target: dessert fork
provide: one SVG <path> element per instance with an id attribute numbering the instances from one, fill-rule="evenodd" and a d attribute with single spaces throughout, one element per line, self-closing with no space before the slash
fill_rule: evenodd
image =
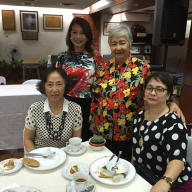
<path id="1" fill-rule="evenodd" d="M 111 176 L 113 177 L 115 175 L 117 168 L 118 170 L 117 164 L 122 153 L 122 151 L 119 151 L 119 153 L 115 164 L 111 169 Z"/>
<path id="2" fill-rule="evenodd" d="M 42 156 L 42 157 L 46 158 L 50 157 L 54 154 L 55 154 L 55 150 L 54 152 L 53 151 L 51 155 L 49 152 L 49 154 L 35 153 L 30 153 L 26 152 L 25 156 L 30 157 Z"/>
<path id="3" fill-rule="evenodd" d="M 103 169 L 107 169 L 106 164 L 114 158 L 116 154 L 114 152 L 113 154 L 109 160 L 105 165 L 106 166 L 100 167 Z"/>

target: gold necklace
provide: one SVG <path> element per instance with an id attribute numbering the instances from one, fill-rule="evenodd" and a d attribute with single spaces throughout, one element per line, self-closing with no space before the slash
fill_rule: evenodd
<path id="1" fill-rule="evenodd" d="M 143 142 L 143 137 L 140 132 L 140 131 L 145 119 L 145 116 L 144 119 L 139 129 L 139 137 L 140 135 L 139 146 L 141 146 L 142 148 L 144 141 Z M 163 109 L 153 121 L 151 121 L 151 122 L 147 127 L 144 132 L 145 132 L 154 121 L 156 119 L 157 119 L 158 116 L 162 113 L 166 106 L 163 108 Z"/>
<path id="2" fill-rule="evenodd" d="M 112 91 L 115 92 L 117 88 L 116 89 L 118 82 L 119 84 L 119 82 L 121 78 L 121 77 L 124 73 L 128 67 L 128 63 L 127 65 L 122 73 L 120 75 L 120 71 L 119 74 L 119 78 L 117 83 L 115 85 L 115 57 L 114 60 L 114 64 L 113 62 L 114 72 L 114 82 L 112 87 Z M 131 57 L 128 57 L 128 62 L 130 58 Z"/>
<path id="3" fill-rule="evenodd" d="M 144 122 L 145 118 L 144 116 L 144 119 L 139 129 L 139 136 L 141 137 L 139 141 L 139 146 L 141 146 L 142 147 L 144 142 L 143 141 L 143 137 L 140 132 L 140 130 Z M 153 122 L 154 120 L 150 123 L 150 125 L 148 125 L 148 126 L 144 132 L 145 132 Z"/>

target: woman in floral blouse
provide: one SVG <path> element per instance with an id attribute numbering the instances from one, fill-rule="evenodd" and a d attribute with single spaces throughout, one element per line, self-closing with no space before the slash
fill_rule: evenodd
<path id="1" fill-rule="evenodd" d="M 110 30 L 108 41 L 111 51 L 114 56 L 114 58 L 102 63 L 97 69 L 92 90 L 93 94 L 91 106 L 91 114 L 89 119 L 91 124 L 89 129 L 93 132 L 107 138 L 106 147 L 114 153 L 118 154 L 119 149 L 123 151 L 123 152 L 121 157 L 131 161 L 132 151 L 132 129 L 134 116 L 143 109 L 144 103 L 142 91 L 143 89 L 143 83 L 145 79 L 150 73 L 149 68 L 150 66 L 145 62 L 130 55 L 130 49 L 133 38 L 130 29 L 124 25 L 119 25 Z M 170 112 L 177 110 L 179 118 L 182 114 L 180 110 L 175 103 L 171 103 Z"/>
<path id="2" fill-rule="evenodd" d="M 96 69 L 99 64 L 103 62 L 103 59 L 101 55 L 98 51 L 94 51 L 91 45 L 92 45 L 93 36 L 90 25 L 85 19 L 79 17 L 75 17 L 72 21 L 69 27 L 66 38 L 66 43 L 68 47 L 67 51 L 63 52 L 58 56 L 58 60 L 56 66 L 61 68 L 66 71 L 68 76 L 73 82 L 73 87 L 66 97 L 70 101 L 72 101 L 80 105 L 82 109 L 83 122 L 82 131 L 82 137 L 81 135 L 83 141 L 87 141 L 93 135 L 89 128 L 89 118 L 90 112 L 91 96 L 92 98 L 90 86 L 92 85 L 95 74 Z"/>

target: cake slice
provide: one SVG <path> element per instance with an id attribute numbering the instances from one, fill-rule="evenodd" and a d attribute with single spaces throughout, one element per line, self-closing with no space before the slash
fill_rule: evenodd
<path id="1" fill-rule="evenodd" d="M 22 163 L 27 165 L 30 166 L 35 167 L 39 167 L 40 164 L 37 160 L 26 157 L 24 157 L 22 161 Z"/>
<path id="2" fill-rule="evenodd" d="M 78 166 L 79 165 L 75 164 L 71 166 L 69 170 L 71 174 L 73 174 L 77 172 L 78 172 Z"/>
<path id="3" fill-rule="evenodd" d="M 1 168 L 4 170 L 8 170 L 13 169 L 14 165 L 14 161 L 12 160 L 13 159 L 9 160 L 5 163 L 1 165 Z"/>

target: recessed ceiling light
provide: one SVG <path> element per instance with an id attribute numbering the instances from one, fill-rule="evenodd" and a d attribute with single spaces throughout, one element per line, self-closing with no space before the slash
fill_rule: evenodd
<path id="1" fill-rule="evenodd" d="M 35 4 L 29 3 L 21 3 L 24 5 L 33 5 Z"/>
<path id="2" fill-rule="evenodd" d="M 60 5 L 67 6 L 74 6 L 76 4 L 72 3 L 60 3 Z"/>

